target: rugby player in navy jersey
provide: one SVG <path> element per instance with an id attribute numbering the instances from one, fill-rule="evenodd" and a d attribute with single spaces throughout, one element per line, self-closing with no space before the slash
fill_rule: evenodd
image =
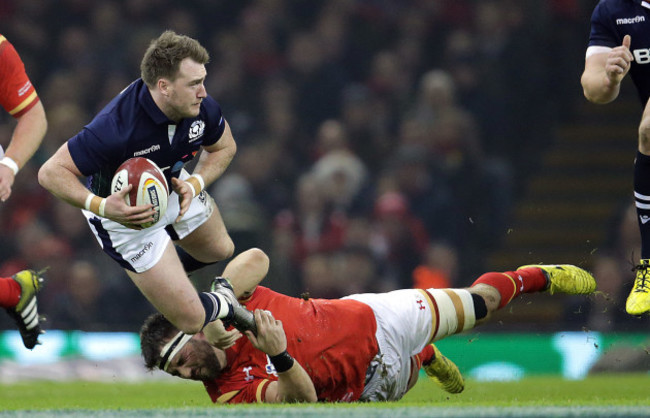
<path id="1" fill-rule="evenodd" d="M 641 238 L 641 261 L 635 268 L 636 274 L 634 286 L 626 302 L 626 311 L 632 315 L 640 315 L 650 311 L 650 105 L 648 101 L 650 94 L 650 2 L 642 0 L 600 0 L 591 17 L 591 32 L 586 54 L 585 67 L 581 80 L 585 97 L 592 102 L 602 104 L 608 103 L 616 99 L 619 94 L 621 82 L 628 73 L 635 86 L 644 109 L 638 131 L 638 150 L 634 164 L 634 194 Z"/>
<path id="2" fill-rule="evenodd" d="M 150 44 L 141 61 L 141 76 L 122 91 L 87 125 L 58 149 L 39 171 L 39 182 L 54 195 L 72 205 L 82 209 L 91 229 L 104 251 L 125 269 L 128 275 L 143 294 L 167 319 L 180 329 L 191 334 L 199 332 L 205 324 L 230 313 L 222 295 L 212 292 L 197 293 L 185 272 L 229 257 L 234 253 L 234 246 L 217 207 L 204 189 L 226 170 L 236 152 L 236 144 L 218 103 L 207 94 L 204 84 L 209 55 L 199 41 L 167 30 Z M 143 229 L 137 226 L 154 220 L 152 205 L 127 206 L 124 199 L 131 186 L 111 195 L 110 183 L 116 169 L 126 160 L 135 156 L 145 157 L 155 162 L 163 171 L 172 190 L 165 216 L 152 227 Z M 191 176 L 183 167 L 200 151 L 200 156 Z M 79 179 L 87 176 L 87 188 Z M 174 242 L 184 250 L 177 253 Z"/>

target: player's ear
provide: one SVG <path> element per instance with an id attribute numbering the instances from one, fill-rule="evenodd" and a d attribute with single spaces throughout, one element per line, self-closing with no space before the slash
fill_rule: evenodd
<path id="1" fill-rule="evenodd" d="M 169 88 L 170 84 L 168 80 L 164 78 L 160 78 L 157 83 L 158 90 L 160 91 L 163 96 L 168 97 L 170 93 Z"/>

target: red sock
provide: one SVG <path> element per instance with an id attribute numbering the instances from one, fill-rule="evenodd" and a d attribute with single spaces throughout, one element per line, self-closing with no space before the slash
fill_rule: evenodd
<path id="1" fill-rule="evenodd" d="M 22 290 L 19 283 L 11 278 L 0 278 L 0 307 L 6 308 L 10 308 L 14 307 L 18 304 Z"/>
<path id="2" fill-rule="evenodd" d="M 537 292 L 545 289 L 547 285 L 546 277 L 540 268 L 527 268 L 511 272 L 498 273 L 494 272 L 486 273 L 479 277 L 471 286 L 481 283 L 489 285 L 497 289 L 501 295 L 501 300 L 499 309 L 505 306 L 516 296 L 522 293 L 528 293 Z"/>
<path id="3" fill-rule="evenodd" d="M 412 357 L 416 362 L 418 370 L 421 366 L 430 364 L 434 360 L 434 356 L 435 352 L 433 346 L 429 344 L 419 353 Z"/>

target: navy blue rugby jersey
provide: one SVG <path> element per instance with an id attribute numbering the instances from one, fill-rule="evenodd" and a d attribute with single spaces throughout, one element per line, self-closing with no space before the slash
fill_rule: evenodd
<path id="1" fill-rule="evenodd" d="M 88 177 L 88 187 L 97 196 L 106 197 L 111 194 L 110 185 L 114 173 L 123 162 L 132 157 L 144 157 L 153 161 L 163 170 L 171 190 L 171 177 L 177 177 L 186 163 L 192 160 L 199 150 L 201 145 L 208 146 L 217 142 L 224 132 L 225 124 L 219 104 L 210 95 L 203 100 L 197 117 L 184 119 L 177 124 L 166 117 L 155 103 L 146 85 L 141 79 L 137 79 L 118 95 L 87 125 L 76 135 L 67 142 L 73 160 L 83 175 Z"/>
<path id="2" fill-rule="evenodd" d="M 623 37 L 628 33 L 631 37 L 630 49 L 634 56 L 634 60 L 630 69 L 629 74 L 638 92 L 640 99 L 644 107 L 650 95 L 650 2 L 643 0 L 601 0 L 594 10 L 591 20 L 591 31 L 588 46 L 603 46 L 613 48 L 622 44 Z"/>

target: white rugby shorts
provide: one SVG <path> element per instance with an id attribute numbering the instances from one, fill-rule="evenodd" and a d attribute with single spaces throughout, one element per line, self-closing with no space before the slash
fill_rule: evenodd
<path id="1" fill-rule="evenodd" d="M 360 400 L 365 401 L 390 401 L 400 399 L 407 391 L 411 368 L 411 357 L 421 352 L 426 345 L 447 336 L 473 328 L 475 324 L 475 313 L 471 294 L 465 289 L 406 289 L 378 294 L 362 294 L 352 295 L 345 298 L 360 301 L 370 306 L 375 314 L 377 325 L 376 335 L 380 351 L 373 361 L 377 368 L 374 374 L 365 387 Z"/>
<path id="2" fill-rule="evenodd" d="M 109 219 L 100 217 L 89 211 L 81 209 L 92 231 L 104 252 L 126 269 L 139 273 L 149 270 L 159 262 L 170 239 L 175 240 L 183 239 L 209 219 L 213 211 L 213 200 L 205 190 L 193 199 L 188 210 L 180 221 L 176 224 L 175 220 L 180 210 L 178 196 L 174 191 L 170 194 L 166 213 L 160 221 L 147 229 L 139 230 L 131 229 Z M 188 178 L 189 174 L 183 169 L 180 179 Z"/>

